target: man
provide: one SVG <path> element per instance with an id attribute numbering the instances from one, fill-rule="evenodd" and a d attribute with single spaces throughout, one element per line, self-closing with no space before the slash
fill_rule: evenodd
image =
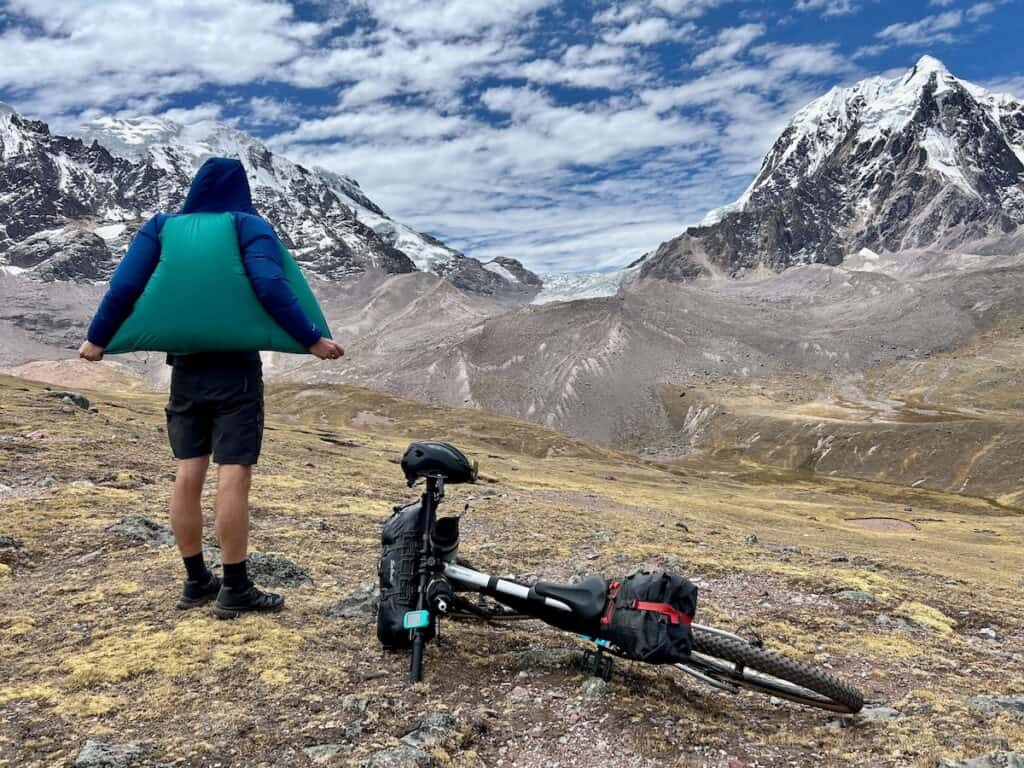
<path id="1" fill-rule="evenodd" d="M 248 577 L 246 565 L 249 528 L 248 498 L 253 466 L 257 463 L 262 443 L 264 404 L 261 360 L 258 350 L 168 355 L 167 361 L 172 367 L 170 397 L 166 410 L 168 438 L 178 464 L 170 511 L 171 523 L 187 575 L 178 609 L 189 609 L 216 600 L 213 610 L 219 618 L 235 618 L 243 613 L 279 611 L 285 606 L 283 596 L 259 590 Z M 244 168 L 238 160 L 210 157 L 198 171 L 179 215 L 198 213 L 232 213 L 245 271 L 258 299 L 275 321 L 319 359 L 338 359 L 345 353 L 339 345 L 324 337 L 299 306 L 296 296 L 282 276 L 280 247 L 272 227 L 255 212 Z M 160 231 L 171 214 L 157 214 L 142 227 L 115 273 L 79 350 L 80 357 L 94 362 L 102 359 L 103 351 L 132 310 L 160 259 Z M 223 581 L 210 573 L 203 559 L 201 495 L 211 456 L 219 466 L 215 508 L 217 533 L 222 552 Z"/>

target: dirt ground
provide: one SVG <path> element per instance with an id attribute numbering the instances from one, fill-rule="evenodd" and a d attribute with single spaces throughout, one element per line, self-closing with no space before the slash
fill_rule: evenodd
<path id="1" fill-rule="evenodd" d="M 738 461 L 646 462 L 526 423 L 470 410 L 431 407 L 343 384 L 270 388 L 265 451 L 254 481 L 252 549 L 284 556 L 309 572 L 311 583 L 288 589 L 285 613 L 220 623 L 203 611 L 176 611 L 182 568 L 172 545 L 136 543 L 105 529 L 133 513 L 166 525 L 173 468 L 163 431 L 162 394 L 128 387 L 82 390 L 98 411 L 94 414 L 45 393 L 44 384 L 0 376 L 0 538 L 0 592 L 0 767 L 72 766 L 87 740 L 141 746 L 137 765 L 214 766 L 363 765 L 432 713 L 449 712 L 461 724 L 455 735 L 432 747 L 433 764 L 461 766 L 931 766 L 940 757 L 969 757 L 1024 745 L 1024 717 L 972 708 L 966 698 L 976 694 L 1024 694 L 1024 527 L 1021 509 L 979 498 L 841 478 L 821 479 Z M 374 579 L 380 529 L 393 504 L 411 498 L 396 461 L 410 438 L 451 439 L 481 462 L 481 483 L 449 488 L 447 507 L 464 513 L 462 554 L 485 570 L 528 578 L 570 579 L 593 572 L 616 577 L 646 566 L 666 566 L 700 581 L 700 622 L 759 632 L 770 648 L 821 664 L 858 686 L 873 705 L 896 709 L 891 718 L 844 718 L 746 693 L 736 697 L 711 690 L 668 669 L 619 663 L 609 691 L 592 695 L 568 659 L 581 646 L 570 636 L 533 623 L 499 627 L 448 624 L 427 655 L 426 682 L 410 687 L 405 681 L 407 658 L 380 652 L 371 619 L 333 617 L 329 608 Z M 900 520 L 907 525 L 862 526 L 865 519 Z"/>

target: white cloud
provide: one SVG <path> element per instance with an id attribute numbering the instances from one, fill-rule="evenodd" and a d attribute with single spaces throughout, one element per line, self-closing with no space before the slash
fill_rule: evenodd
<path id="1" fill-rule="evenodd" d="M 695 67 L 702 68 L 731 60 L 745 49 L 755 40 L 765 34 L 765 26 L 761 24 L 747 24 L 738 27 L 726 28 L 718 32 L 713 46 L 703 51 L 695 58 L 693 63 Z"/>
<path id="2" fill-rule="evenodd" d="M 794 7 L 795 10 L 803 12 L 810 11 L 820 11 L 823 16 L 835 16 L 848 15 L 857 12 L 858 8 L 855 0 L 796 0 Z"/>
<path id="3" fill-rule="evenodd" d="M 836 44 L 815 45 L 811 44 L 786 44 L 768 43 L 752 48 L 752 54 L 765 60 L 774 71 L 788 75 L 817 75 L 838 74 L 850 71 L 853 67 L 848 60 L 838 53 Z"/>
<path id="4" fill-rule="evenodd" d="M 0 36 L 0 86 L 16 90 L 59 89 L 63 95 L 50 94 L 46 100 L 55 105 L 93 105 L 155 93 L 174 93 L 194 87 L 195 83 L 241 84 L 273 75 L 275 68 L 294 57 L 321 33 L 320 25 L 296 20 L 289 5 L 261 0 L 241 4 L 230 0 L 156 0 L 143 4 L 122 0 L 99 3 L 86 0 L 12 0 L 7 7 L 14 17 L 31 21 L 42 33 L 31 35 L 14 26 Z"/>
<path id="5" fill-rule="evenodd" d="M 711 9 L 724 4 L 730 0 L 652 0 L 651 5 L 655 8 L 666 12 L 677 18 L 698 18 Z"/>
<path id="6" fill-rule="evenodd" d="M 877 38 L 900 45 L 926 45 L 938 42 L 947 43 L 952 43 L 955 39 L 954 31 L 962 26 L 964 15 L 962 11 L 955 10 L 929 16 L 915 22 L 898 23 L 887 26 L 877 34 Z"/>
<path id="7" fill-rule="evenodd" d="M 223 121 L 223 108 L 221 104 L 213 103 L 204 103 L 188 108 L 173 108 L 160 111 L 159 116 L 175 122 L 187 124 L 203 121 Z"/>
<path id="8" fill-rule="evenodd" d="M 457 245 L 482 258 L 511 254 L 537 269 L 587 269 L 624 263 L 700 216 L 695 210 L 682 217 L 673 195 L 666 195 L 668 168 L 663 167 L 656 176 L 606 183 L 590 181 L 598 173 L 637 156 L 662 157 L 679 181 L 687 173 L 685 164 L 703 156 L 716 133 L 711 125 L 676 115 L 660 115 L 648 105 L 613 101 L 569 106 L 557 103 L 541 89 L 530 87 L 496 87 L 483 91 L 478 105 L 500 116 L 501 122 L 464 119 L 459 123 L 406 106 L 383 107 L 364 120 L 341 113 L 302 125 L 273 139 L 273 144 L 297 159 L 354 175 L 387 210 L 400 210 L 420 227 L 442 232 Z M 708 204 L 709 187 L 696 207 Z M 602 245 L 595 231 L 607 232 Z"/>
<path id="9" fill-rule="evenodd" d="M 622 2 L 616 2 L 593 14 L 592 23 L 599 25 L 622 25 L 640 19 L 666 14 L 675 19 L 697 19 L 713 8 L 732 0 L 626 0 Z"/>
<path id="10" fill-rule="evenodd" d="M 1010 94 L 1020 99 L 1024 99 L 1024 75 L 1011 75 L 990 79 L 982 83 L 984 87 L 996 93 L 1005 93 Z"/>
<path id="11" fill-rule="evenodd" d="M 587 88 L 613 88 L 622 86 L 625 82 L 639 82 L 646 78 L 642 73 L 635 73 L 626 65 L 619 63 L 602 64 L 587 66 L 568 66 L 562 62 L 546 59 L 527 62 L 504 70 L 505 74 L 521 76 L 537 84 L 554 84 L 558 83 Z"/>
<path id="12" fill-rule="evenodd" d="M 349 97 L 348 104 L 355 105 L 403 93 L 448 93 L 458 89 L 461 83 L 483 75 L 503 63 L 517 60 L 524 54 L 523 50 L 507 44 L 503 39 L 494 37 L 448 43 L 441 40 L 420 41 L 403 37 L 390 30 L 364 40 L 362 45 L 353 45 L 347 40 L 340 41 L 330 48 L 306 54 L 292 61 L 285 70 L 277 72 L 280 77 L 303 87 L 323 87 L 338 83 L 351 83 L 357 92 Z"/>
<path id="13" fill-rule="evenodd" d="M 612 24 L 619 24 L 631 21 L 644 15 L 646 10 L 643 4 L 639 2 L 628 2 L 621 4 L 615 4 L 594 14 L 592 18 L 592 22 L 599 25 Z"/>
<path id="14" fill-rule="evenodd" d="M 280 126 L 293 124 L 300 121 L 304 110 L 300 105 L 286 101 L 267 97 L 251 97 L 248 102 L 248 114 L 246 122 L 251 122 L 254 126 L 273 125 Z"/>
<path id="15" fill-rule="evenodd" d="M 482 2 L 478 0 L 366 0 L 355 4 L 363 8 L 384 26 L 412 34 L 420 40 L 472 37 L 512 28 L 537 11 L 552 4 L 555 0 L 502 0 L 498 2 Z"/>
<path id="16" fill-rule="evenodd" d="M 974 22 L 986 15 L 992 13 L 995 9 L 995 4 L 991 2 L 981 2 L 973 5 L 966 11 L 966 18 L 970 21 Z"/>
<path id="17" fill-rule="evenodd" d="M 670 39 L 676 36 L 677 32 L 667 19 L 661 17 L 656 17 L 633 22 L 624 28 L 606 33 L 603 38 L 609 43 L 617 45 L 632 44 L 652 45 L 661 41 Z"/>

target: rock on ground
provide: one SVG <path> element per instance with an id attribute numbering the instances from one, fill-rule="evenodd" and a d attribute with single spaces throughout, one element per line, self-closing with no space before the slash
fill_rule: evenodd
<path id="1" fill-rule="evenodd" d="M 583 697 L 588 700 L 594 700 L 602 698 L 607 695 L 610 687 L 608 683 L 601 678 L 595 677 L 588 677 L 581 685 L 581 689 Z"/>
<path id="2" fill-rule="evenodd" d="M 379 604 L 379 585 L 375 583 L 365 585 L 349 594 L 336 603 L 324 608 L 322 613 L 328 617 L 339 618 L 360 619 L 368 621 L 375 620 Z"/>
<path id="3" fill-rule="evenodd" d="M 302 750 L 314 765 L 331 765 L 342 755 L 346 754 L 351 750 L 351 746 L 335 743 L 328 743 L 330 744 L 315 745 Z"/>
<path id="4" fill-rule="evenodd" d="M 56 398 L 74 405 L 83 410 L 88 410 L 90 407 L 90 401 L 83 395 L 79 393 L 67 391 L 49 391 L 45 393 L 48 397 Z"/>
<path id="5" fill-rule="evenodd" d="M 395 748 L 378 752 L 371 756 L 366 765 L 367 768 L 430 768 L 434 763 L 432 756 L 424 751 L 404 745 Z"/>
<path id="6" fill-rule="evenodd" d="M 1024 768 L 1024 753 L 1014 752 L 996 752 L 989 755 L 963 760 L 940 759 L 936 764 L 937 768 Z"/>
<path id="7" fill-rule="evenodd" d="M 1011 694 L 1009 695 L 980 695 L 968 698 L 967 702 L 970 707 L 981 712 L 990 713 L 1000 710 L 1016 716 L 1024 716 L 1024 694 Z"/>
<path id="8" fill-rule="evenodd" d="M 871 603 L 875 602 L 875 598 L 871 593 L 861 590 L 845 590 L 837 593 L 837 597 L 841 599 L 853 602 L 866 603 Z"/>
<path id="9" fill-rule="evenodd" d="M 381 751 L 374 754 L 367 763 L 367 768 L 428 768 L 437 764 L 432 751 L 455 748 L 463 739 L 462 722 L 447 713 L 435 713 L 424 718 L 414 730 L 402 737 L 400 745 L 395 748 Z"/>
<path id="10" fill-rule="evenodd" d="M 872 720 L 887 721 L 895 719 L 901 715 L 900 711 L 892 707 L 884 706 L 866 706 L 861 710 L 860 715 L 862 718 Z"/>
<path id="11" fill-rule="evenodd" d="M 436 713 L 428 716 L 412 731 L 403 737 L 400 741 L 406 746 L 426 751 L 432 750 L 436 747 L 443 747 L 452 745 L 461 738 L 459 721 L 451 715 L 444 713 Z"/>
<path id="12" fill-rule="evenodd" d="M 141 514 L 129 514 L 119 522 L 109 526 L 106 530 L 111 533 L 115 534 L 136 542 L 157 544 L 165 546 L 174 545 L 174 536 L 171 530 Z"/>
<path id="13" fill-rule="evenodd" d="M 311 584 L 312 580 L 306 570 L 292 561 L 280 555 L 255 552 L 249 554 L 247 561 L 249 577 L 258 584 L 270 587 L 296 587 L 305 584 Z"/>
<path id="14" fill-rule="evenodd" d="M 122 744 L 116 744 L 87 740 L 77 756 L 75 762 L 75 768 L 130 768 L 134 766 L 140 766 L 146 751 L 145 745 L 141 742 L 135 741 Z"/>

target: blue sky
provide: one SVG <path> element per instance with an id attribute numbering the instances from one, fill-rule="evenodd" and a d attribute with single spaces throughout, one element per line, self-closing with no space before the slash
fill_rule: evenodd
<path id="1" fill-rule="evenodd" d="M 374 0 L 367 2 L 237 0 L 0 0 L 0 99 L 64 131 L 97 114 L 164 114 L 180 120 L 221 119 L 258 136 L 293 159 L 349 174 L 393 217 L 444 239 L 478 258 L 513 256 L 539 272 L 602 269 L 624 264 L 700 219 L 706 211 L 736 198 L 753 177 L 765 152 L 795 110 L 833 85 L 906 69 L 923 53 L 938 57 L 959 77 L 1024 96 L 1024 63 L 1019 54 L 1024 0 L 748 0 L 620 0 L 616 2 L 550 2 L 546 0 Z"/>

